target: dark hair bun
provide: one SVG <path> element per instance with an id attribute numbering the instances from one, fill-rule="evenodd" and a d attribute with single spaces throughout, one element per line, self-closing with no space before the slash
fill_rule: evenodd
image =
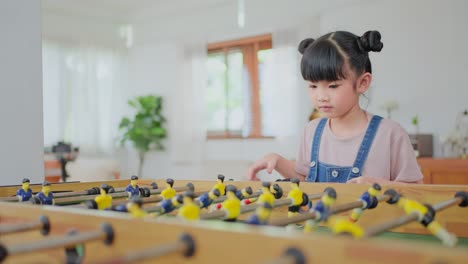
<path id="1" fill-rule="evenodd" d="M 314 39 L 310 38 L 309 38 L 302 40 L 299 45 L 298 50 L 301 54 L 304 54 L 305 50 L 314 42 Z"/>
<path id="2" fill-rule="evenodd" d="M 367 31 L 362 36 L 358 38 L 358 43 L 361 50 L 361 51 L 366 52 L 372 51 L 375 52 L 379 52 L 381 51 L 383 47 L 383 43 L 381 41 L 381 34 L 377 31 Z"/>

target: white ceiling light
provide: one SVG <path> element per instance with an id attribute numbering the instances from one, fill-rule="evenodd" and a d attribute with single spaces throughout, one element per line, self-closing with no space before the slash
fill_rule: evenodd
<path id="1" fill-rule="evenodd" d="M 244 28 L 245 26 L 245 0 L 238 0 L 238 10 L 237 21 L 239 28 Z"/>
<path id="2" fill-rule="evenodd" d="M 133 45 L 133 41 L 134 35 L 133 31 L 133 27 L 134 26 L 126 24 L 128 25 L 123 25 L 119 27 L 119 37 L 123 38 L 125 40 L 125 44 L 127 48 L 131 48 Z"/>

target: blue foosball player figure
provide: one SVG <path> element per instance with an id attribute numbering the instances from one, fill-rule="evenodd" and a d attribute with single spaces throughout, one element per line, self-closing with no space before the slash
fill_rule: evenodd
<path id="1" fill-rule="evenodd" d="M 139 197 L 140 195 L 140 189 L 138 185 L 138 177 L 134 175 L 134 176 L 131 177 L 131 180 L 129 186 L 128 184 L 125 190 L 128 194 L 128 198 Z"/>
<path id="2" fill-rule="evenodd" d="M 196 201 L 199 204 L 200 208 L 208 208 L 213 202 L 216 199 L 220 196 L 220 193 L 218 189 L 212 189 L 212 190 L 208 192 L 201 195 Z"/>
<path id="3" fill-rule="evenodd" d="M 364 192 L 359 199 L 359 200 L 363 202 L 363 206 L 360 208 L 355 208 L 352 212 L 349 218 L 350 221 L 354 222 L 358 221 L 364 210 L 368 209 L 372 209 L 376 207 L 378 204 L 377 196 L 380 192 L 382 190 L 380 185 L 376 183 L 375 183 L 367 190 L 369 191 Z"/>
<path id="4" fill-rule="evenodd" d="M 128 212 L 127 208 L 127 204 L 122 204 L 112 207 L 112 209 L 110 210 L 114 211 L 127 213 Z"/>
<path id="5" fill-rule="evenodd" d="M 160 215 L 169 213 L 180 207 L 183 203 L 183 196 L 179 194 L 170 199 L 164 200 L 160 202 L 161 211 L 159 213 Z"/>
<path id="6" fill-rule="evenodd" d="M 16 195 L 18 198 L 19 202 L 26 202 L 30 200 L 32 196 L 32 191 L 29 187 L 30 183 L 30 181 L 28 178 L 24 178 L 22 181 L 22 188 L 18 189 Z"/>
<path id="7" fill-rule="evenodd" d="M 41 192 L 37 193 L 36 196 L 39 200 L 42 205 L 54 205 L 54 199 L 53 194 L 50 190 L 50 188 L 51 184 L 49 182 L 45 181 L 42 185 L 42 187 Z"/>
<path id="8" fill-rule="evenodd" d="M 329 208 L 335 203 L 337 195 L 335 189 L 331 187 L 327 187 L 324 192 L 320 200 L 316 203 L 314 207 L 308 211 L 315 213 L 315 218 L 307 220 L 304 227 L 304 232 L 309 233 L 315 231 L 320 222 L 327 220 L 329 215 Z"/>
<path id="9" fill-rule="evenodd" d="M 247 198 L 253 194 L 252 188 L 249 185 L 248 187 L 241 189 L 236 192 L 236 196 L 237 196 L 239 200 L 243 200 Z"/>

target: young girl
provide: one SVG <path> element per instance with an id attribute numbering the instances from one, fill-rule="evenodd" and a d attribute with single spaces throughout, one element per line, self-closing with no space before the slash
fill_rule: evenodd
<path id="1" fill-rule="evenodd" d="M 300 43 L 299 50 L 302 55 L 301 68 L 302 75 L 309 85 L 308 92 L 313 105 L 323 118 L 316 119 L 307 124 L 304 130 L 296 161 L 290 161 L 275 153 L 269 154 L 252 165 L 248 172 L 250 179 L 255 180 L 257 172 L 266 169 L 270 174 L 274 169 L 286 178 L 298 178 L 304 181 L 317 182 L 377 183 L 382 184 L 393 182 L 418 183 L 422 182 L 422 175 L 418 166 L 408 135 L 402 127 L 393 121 L 367 112 L 359 107 L 359 97 L 368 90 L 372 80 L 372 71 L 368 51 L 380 52 L 383 47 L 380 32 L 370 30 L 360 37 L 346 31 L 337 31 L 323 36 L 316 40 L 306 39 Z"/>

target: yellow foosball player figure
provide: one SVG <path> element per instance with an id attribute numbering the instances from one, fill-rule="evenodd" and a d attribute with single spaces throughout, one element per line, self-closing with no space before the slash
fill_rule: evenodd
<path id="1" fill-rule="evenodd" d="M 239 199 L 238 199 L 236 195 L 237 189 L 236 187 L 232 185 L 228 185 L 226 188 L 226 194 L 227 198 L 222 204 L 221 210 L 223 210 L 226 212 L 226 216 L 224 220 L 229 222 L 233 222 L 237 220 L 237 218 L 240 214 L 241 207 L 241 203 Z"/>
<path id="2" fill-rule="evenodd" d="M 288 198 L 292 200 L 291 204 L 288 208 L 288 217 L 295 215 L 300 211 L 301 207 L 307 205 L 309 202 L 308 196 L 304 193 L 302 191 L 299 187 L 299 184 L 300 180 L 296 178 L 292 178 L 291 181 L 291 189 L 289 193 L 288 194 Z"/>
<path id="3" fill-rule="evenodd" d="M 328 186 L 324 191 L 324 192 L 321 198 L 308 212 L 315 213 L 315 219 L 310 219 L 305 222 L 304 231 L 305 233 L 309 233 L 315 230 L 320 222 L 324 221 L 328 218 L 328 214 L 330 206 L 334 204 L 336 200 L 337 195 L 335 189 Z"/>
<path id="4" fill-rule="evenodd" d="M 223 175 L 218 175 L 217 178 L 217 182 L 213 188 L 216 189 L 218 189 L 220 193 L 220 196 L 222 196 L 226 194 L 226 186 L 224 184 L 225 176 Z"/>
<path id="5" fill-rule="evenodd" d="M 49 182 L 45 181 L 42 185 L 42 187 L 41 192 L 37 193 L 35 197 L 33 197 L 29 200 L 34 204 L 50 205 L 54 205 L 55 201 L 54 200 L 53 194 L 50 190 L 50 188 L 51 184 Z"/>
<path id="6" fill-rule="evenodd" d="M 173 198 L 176 194 L 176 192 L 173 188 L 174 180 L 169 178 L 166 181 L 166 185 L 165 189 L 161 192 L 161 195 L 165 201 L 166 200 Z"/>
<path id="7" fill-rule="evenodd" d="M 250 216 L 246 221 L 246 223 L 253 225 L 266 225 L 271 215 L 271 212 L 273 208 L 270 204 L 266 203 L 264 203 L 256 209 L 255 213 Z"/>
<path id="8" fill-rule="evenodd" d="M 265 202 L 273 206 L 275 198 L 274 194 L 272 193 L 270 188 L 271 186 L 272 185 L 268 182 L 263 182 L 262 185 L 262 190 L 261 188 L 262 193 L 259 197 L 257 201 L 257 203 L 265 203 Z"/>
<path id="9" fill-rule="evenodd" d="M 16 193 L 16 195 L 18 199 L 19 202 L 25 202 L 29 201 L 32 197 L 32 191 L 29 187 L 30 185 L 30 181 L 28 178 L 24 178 L 22 181 L 22 188 L 18 189 Z"/>
<path id="10" fill-rule="evenodd" d="M 97 209 L 99 210 L 110 209 L 112 205 L 112 196 L 108 194 L 109 192 L 110 186 L 106 184 L 102 184 L 100 187 L 100 195 L 97 196 L 94 200 L 90 201 L 89 200 L 86 204 L 89 209 Z"/>
<path id="11" fill-rule="evenodd" d="M 403 209 L 406 214 L 417 213 L 418 215 L 418 221 L 424 226 L 435 236 L 441 240 L 444 245 L 452 247 L 456 245 L 457 241 L 457 237 L 453 234 L 448 232 L 445 228 L 441 226 L 439 222 L 435 221 L 435 211 L 433 207 L 429 205 L 422 204 L 417 201 L 405 198 L 406 197 L 400 197 L 397 203 L 397 206 Z"/>
<path id="12" fill-rule="evenodd" d="M 128 212 L 135 218 L 143 218 L 147 216 L 148 214 L 147 212 L 142 209 L 143 201 L 140 197 L 134 197 L 130 199 L 126 206 Z"/>
<path id="13" fill-rule="evenodd" d="M 198 220 L 199 218 L 200 212 L 200 208 L 198 204 L 194 202 L 195 195 L 194 195 L 193 191 L 188 191 L 184 193 L 184 194 L 182 207 L 179 209 L 178 216 L 183 219 L 191 221 Z"/>
<path id="14" fill-rule="evenodd" d="M 346 234 L 350 235 L 355 238 L 362 238 L 364 235 L 364 230 L 359 226 L 355 223 L 345 218 L 337 216 L 334 216 L 334 217 L 330 219 L 329 227 L 334 234 Z"/>

